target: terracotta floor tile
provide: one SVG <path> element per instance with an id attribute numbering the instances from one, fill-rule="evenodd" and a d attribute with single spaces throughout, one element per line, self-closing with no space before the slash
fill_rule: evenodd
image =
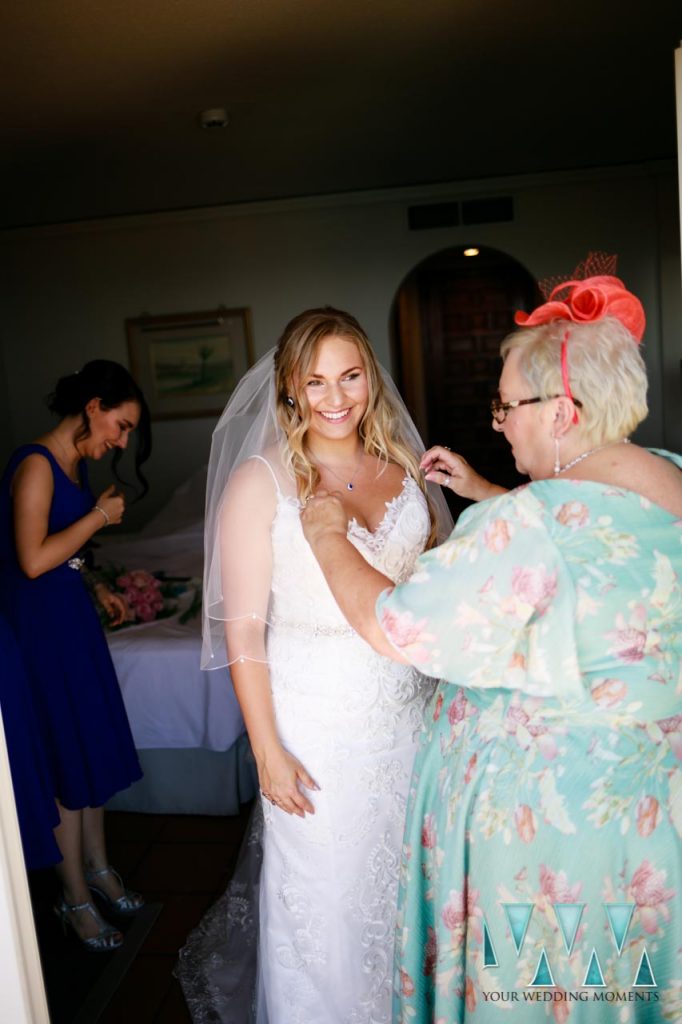
<path id="1" fill-rule="evenodd" d="M 219 842 L 233 844 L 239 844 L 245 829 L 248 818 L 248 812 L 240 815 L 225 817 L 193 816 L 167 816 L 163 830 L 157 839 L 161 842 Z"/>
<path id="2" fill-rule="evenodd" d="M 160 1008 L 165 1000 L 173 981 L 172 972 L 174 961 L 172 957 L 140 955 L 132 965 L 120 987 L 115 994 L 111 1002 L 99 1019 L 98 1024 L 149 1024 L 154 1021 Z"/>
<path id="3" fill-rule="evenodd" d="M 154 1024 L 191 1024 L 191 1017 L 183 996 L 181 988 L 178 982 L 174 980 L 169 991 L 154 1020 Z"/>
<path id="4" fill-rule="evenodd" d="M 130 841 L 134 840 L 141 841 L 153 841 L 159 836 L 164 827 L 166 816 L 160 815 L 144 814 L 116 811 L 108 811 L 105 815 L 105 829 L 108 840 L 122 839 Z"/>
<path id="5" fill-rule="evenodd" d="M 163 909 L 143 946 L 143 954 L 160 954 L 176 956 L 179 950 L 184 944 L 189 934 L 196 926 L 215 899 L 214 894 L 202 893 L 159 893 L 154 897 L 163 904 Z"/>
<path id="6" fill-rule="evenodd" d="M 218 890 L 225 871 L 226 863 L 230 863 L 232 852 L 229 847 L 219 843 L 201 844 L 173 844 L 155 843 L 147 852 L 129 879 L 129 884 L 140 891 L 150 895 L 170 891 L 178 893 L 197 892 L 214 893 Z"/>

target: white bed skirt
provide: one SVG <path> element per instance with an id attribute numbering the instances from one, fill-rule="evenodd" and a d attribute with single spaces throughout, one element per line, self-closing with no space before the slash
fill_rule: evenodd
<path id="1" fill-rule="evenodd" d="M 107 804 L 107 809 L 145 813 L 211 815 L 233 815 L 239 812 L 240 805 L 252 799 L 258 791 L 257 774 L 247 737 L 244 733 L 228 750 L 219 752 L 199 748 L 137 750 L 145 777 L 127 789 L 116 794 Z"/>

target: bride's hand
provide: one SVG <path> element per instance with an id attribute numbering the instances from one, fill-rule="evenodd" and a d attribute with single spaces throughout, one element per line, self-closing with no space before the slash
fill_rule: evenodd
<path id="1" fill-rule="evenodd" d="M 335 494 L 322 490 L 308 498 L 301 512 L 301 519 L 303 531 L 308 542 L 313 549 L 319 540 L 333 533 L 341 534 L 345 539 L 348 528 L 348 518 L 341 501 Z"/>
<path id="2" fill-rule="evenodd" d="M 305 817 L 306 812 L 315 814 L 314 806 L 301 790 L 301 785 L 311 790 L 320 790 L 318 786 L 300 762 L 280 745 L 267 753 L 257 761 L 260 788 L 263 796 L 286 813 Z"/>
<path id="3" fill-rule="evenodd" d="M 496 494 L 503 493 L 504 489 L 493 484 L 475 471 L 463 457 L 443 446 L 434 446 L 424 453 L 420 462 L 420 468 L 424 471 L 426 480 L 451 490 L 458 496 L 476 501 L 484 500 Z"/>

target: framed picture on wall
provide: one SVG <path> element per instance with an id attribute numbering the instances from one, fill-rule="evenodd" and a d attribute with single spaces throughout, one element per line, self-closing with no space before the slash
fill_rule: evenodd
<path id="1" fill-rule="evenodd" d="M 233 309 L 220 308 L 209 311 L 158 316 L 146 316 L 125 320 L 131 371 L 146 397 L 152 418 L 158 420 L 219 415 L 240 379 L 253 362 L 253 351 L 250 312 L 247 308 Z"/>

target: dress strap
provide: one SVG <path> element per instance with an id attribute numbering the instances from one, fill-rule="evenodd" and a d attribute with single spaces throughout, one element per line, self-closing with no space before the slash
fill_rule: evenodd
<path id="1" fill-rule="evenodd" d="M 6 471 L 8 476 L 13 477 L 21 463 L 29 456 L 33 454 L 41 455 L 47 459 L 52 470 L 53 478 L 57 473 L 77 486 L 82 490 L 86 490 L 89 486 L 89 481 L 85 459 L 81 458 L 78 463 L 77 469 L 78 477 L 78 483 L 72 480 L 65 472 L 54 455 L 47 446 L 36 442 L 32 442 L 21 445 L 12 453 Z"/>
<path id="2" fill-rule="evenodd" d="M 58 468 L 58 464 L 52 454 L 46 446 L 34 443 L 27 443 L 21 445 L 14 450 L 6 466 L 5 475 L 7 479 L 12 479 L 17 470 L 23 461 L 32 454 L 38 454 L 43 456 L 48 460 L 54 476 L 55 467 Z"/>
<path id="3" fill-rule="evenodd" d="M 273 468 L 269 461 L 263 456 L 257 454 L 250 457 L 248 461 L 254 460 L 258 460 L 264 463 L 268 469 L 273 479 L 278 495 L 282 493 L 277 477 Z"/>

